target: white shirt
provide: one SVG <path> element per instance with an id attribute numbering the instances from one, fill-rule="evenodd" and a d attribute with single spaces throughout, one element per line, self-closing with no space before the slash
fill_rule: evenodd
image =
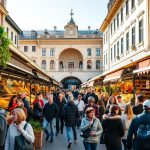
<path id="1" fill-rule="evenodd" d="M 75 103 L 74 104 L 78 107 L 78 111 L 83 111 L 85 107 L 85 105 L 83 101 L 81 99 L 80 102 L 77 100 L 73 102 Z"/>

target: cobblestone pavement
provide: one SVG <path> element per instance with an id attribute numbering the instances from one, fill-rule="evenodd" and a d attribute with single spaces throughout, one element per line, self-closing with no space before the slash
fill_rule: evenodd
<path id="1" fill-rule="evenodd" d="M 43 146 L 42 150 L 68 150 L 67 146 L 67 140 L 66 133 L 63 134 L 58 134 L 60 135 L 56 136 L 55 137 L 54 143 L 50 143 L 49 141 L 46 142 L 44 137 Z M 69 150 L 84 150 L 84 149 L 83 145 L 82 140 L 79 134 L 80 132 L 78 129 L 77 133 L 78 131 L 78 143 L 74 143 L 73 141 L 71 148 Z M 98 148 L 98 150 L 106 150 L 105 145 L 100 145 L 99 143 Z"/>

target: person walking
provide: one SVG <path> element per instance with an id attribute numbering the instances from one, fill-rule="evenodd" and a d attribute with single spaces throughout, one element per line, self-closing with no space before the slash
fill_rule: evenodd
<path id="1" fill-rule="evenodd" d="M 43 127 L 44 131 L 46 134 L 46 141 L 50 138 L 48 137 L 52 137 L 50 139 L 50 143 L 53 143 L 54 139 L 54 127 L 55 119 L 58 115 L 59 111 L 58 107 L 53 101 L 53 95 L 47 95 L 48 101 L 48 103 L 46 103 L 43 109 Z M 50 133 L 48 132 L 47 128 L 50 123 Z"/>
<path id="2" fill-rule="evenodd" d="M 67 136 L 68 142 L 68 148 L 70 148 L 72 143 L 72 134 L 71 130 L 72 128 L 74 139 L 75 144 L 77 141 L 77 135 L 76 130 L 77 120 L 79 117 L 79 112 L 77 107 L 74 103 L 74 99 L 75 98 L 71 97 L 68 102 L 64 107 L 63 111 L 63 115 L 65 123 Z"/>
<path id="3" fill-rule="evenodd" d="M 122 141 L 124 146 L 124 150 L 127 150 L 127 135 L 130 124 L 133 118 L 134 117 L 132 108 L 130 104 L 126 104 L 124 109 L 124 113 L 121 117 L 123 125 L 125 132 L 124 136 L 122 137 Z"/>
<path id="4" fill-rule="evenodd" d="M 137 116 L 132 119 L 134 120 L 132 120 L 128 131 L 127 140 L 127 149 L 129 150 L 133 149 L 134 150 L 150 150 L 150 138 L 149 140 L 150 134 L 150 99 L 146 100 L 145 100 L 143 104 L 143 112 Z"/>
<path id="5" fill-rule="evenodd" d="M 6 113 L 4 109 L 0 109 L 0 150 L 4 150 L 5 140 L 7 129 Z"/>
<path id="6" fill-rule="evenodd" d="M 79 130 L 79 126 L 80 128 L 82 117 L 83 119 L 85 105 L 83 99 L 82 101 L 82 96 L 80 93 L 78 96 L 78 99 L 74 102 L 78 109 L 80 117 L 79 118 L 77 121 L 77 127 Z"/>
<path id="7" fill-rule="evenodd" d="M 26 116 L 23 110 L 19 108 L 17 108 L 13 110 L 12 113 L 13 120 L 13 124 L 12 124 L 9 126 L 6 138 L 5 145 L 5 150 L 16 150 L 15 145 L 15 137 L 20 135 L 22 134 L 27 141 L 31 143 L 34 143 L 35 138 L 32 126 L 28 123 L 24 120 L 26 120 Z M 23 128 L 26 126 L 26 129 Z"/>
<path id="8" fill-rule="evenodd" d="M 134 106 L 133 107 L 133 113 L 136 115 L 138 115 L 142 113 L 143 112 L 143 108 L 144 96 L 141 94 L 140 94 L 136 96 L 136 100 L 137 104 Z"/>
<path id="9" fill-rule="evenodd" d="M 84 143 L 85 150 L 97 150 L 97 145 L 99 142 L 99 138 L 103 131 L 101 124 L 98 118 L 95 117 L 95 111 L 93 107 L 89 107 L 86 109 L 86 113 L 85 111 L 86 115 L 85 118 L 82 119 L 81 126 L 81 132 L 86 132 L 87 129 L 91 129 L 90 132 L 90 133 L 89 137 L 85 138 L 83 138 L 83 145 Z"/>
<path id="10" fill-rule="evenodd" d="M 64 123 L 63 114 L 63 109 L 66 103 L 66 102 L 63 95 L 61 93 L 58 95 L 58 99 L 56 101 L 57 107 L 58 105 L 59 113 L 56 119 L 56 135 L 58 135 L 61 129 L 61 134 L 63 134 Z"/>
<path id="11" fill-rule="evenodd" d="M 110 107 L 109 113 L 108 115 L 106 114 L 102 117 L 104 118 L 102 123 L 104 139 L 104 142 L 106 146 L 107 150 L 122 150 L 121 140 L 121 136 L 122 138 L 124 134 L 124 130 L 120 115 L 118 115 L 119 113 L 119 107 L 117 105 L 113 105 L 111 106 Z"/>

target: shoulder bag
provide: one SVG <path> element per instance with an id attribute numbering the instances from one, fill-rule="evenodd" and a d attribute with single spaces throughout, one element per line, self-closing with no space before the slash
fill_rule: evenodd
<path id="1" fill-rule="evenodd" d="M 34 150 L 34 147 L 32 143 L 28 142 L 22 134 L 20 135 L 15 137 L 14 150 Z M 26 130 L 27 124 L 28 124 L 27 122 L 24 126 L 24 130 Z"/>

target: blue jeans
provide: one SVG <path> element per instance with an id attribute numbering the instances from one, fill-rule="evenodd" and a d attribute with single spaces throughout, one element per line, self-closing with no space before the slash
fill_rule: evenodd
<path id="1" fill-rule="evenodd" d="M 47 122 L 46 118 L 43 118 L 43 128 L 47 136 L 51 136 L 53 139 L 54 135 L 54 127 L 55 119 L 53 118 L 52 120 L 48 121 Z M 50 134 L 47 129 L 47 128 L 49 124 L 50 122 Z"/>
<path id="2" fill-rule="evenodd" d="M 97 143 L 93 143 L 83 142 L 85 149 L 86 150 L 97 150 Z"/>
<path id="3" fill-rule="evenodd" d="M 68 139 L 68 143 L 69 141 L 72 141 L 72 131 L 73 131 L 74 140 L 77 140 L 77 133 L 76 133 L 76 127 L 74 126 L 73 127 L 66 127 L 67 139 Z M 71 131 L 71 130 L 73 130 Z"/>

